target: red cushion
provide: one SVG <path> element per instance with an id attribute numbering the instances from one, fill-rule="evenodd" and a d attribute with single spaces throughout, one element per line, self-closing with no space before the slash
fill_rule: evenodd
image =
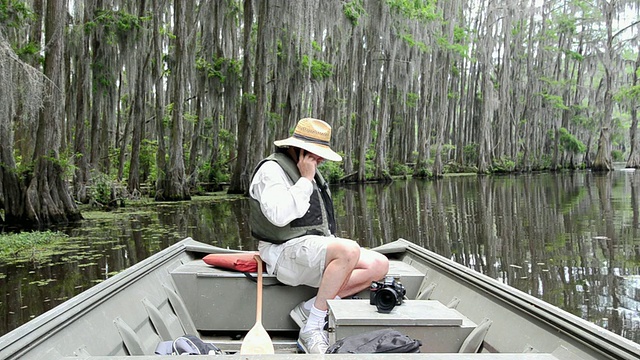
<path id="1" fill-rule="evenodd" d="M 257 252 L 240 252 L 236 253 L 210 254 L 204 257 L 203 261 L 208 264 L 216 267 L 243 272 L 257 272 L 257 262 L 254 256 L 260 254 Z"/>

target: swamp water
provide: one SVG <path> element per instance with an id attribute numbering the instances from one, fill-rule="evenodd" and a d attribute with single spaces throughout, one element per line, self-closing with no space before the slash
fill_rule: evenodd
<path id="1" fill-rule="evenodd" d="M 373 247 L 402 237 L 568 311 L 640 344 L 640 171 L 617 170 L 601 175 L 585 171 L 555 174 L 536 174 L 501 176 L 451 176 L 437 181 L 399 180 L 389 184 L 349 185 L 332 188 L 338 224 L 338 236 L 352 238 L 367 247 Z M 187 236 L 203 242 L 235 249 L 254 250 L 257 244 L 251 238 L 248 226 L 248 199 L 241 197 L 227 199 L 195 197 L 194 201 L 179 203 L 156 203 L 150 200 L 142 207 L 128 207 L 104 214 L 89 213 L 80 226 L 65 231 L 73 238 L 49 254 L 34 253 L 32 259 L 26 262 L 0 263 L 0 336 L 79 293 Z"/>

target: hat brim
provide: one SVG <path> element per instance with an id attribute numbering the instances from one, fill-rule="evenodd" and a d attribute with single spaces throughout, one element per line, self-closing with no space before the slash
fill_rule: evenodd
<path id="1" fill-rule="evenodd" d="M 274 141 L 274 145 L 278 147 L 286 147 L 291 146 L 301 148 L 323 158 L 327 160 L 336 161 L 342 161 L 342 157 L 331 149 L 329 147 L 325 146 L 304 141 L 296 138 L 291 137 L 286 139 Z"/>

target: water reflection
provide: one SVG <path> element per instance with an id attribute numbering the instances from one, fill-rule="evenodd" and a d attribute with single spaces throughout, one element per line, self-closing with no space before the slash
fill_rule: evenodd
<path id="1" fill-rule="evenodd" d="M 464 176 L 450 177 L 434 182 L 417 180 L 397 181 L 386 185 L 333 187 L 339 235 L 357 240 L 363 246 L 372 247 L 403 237 L 425 247 L 630 339 L 640 343 L 640 236 L 638 232 L 640 206 L 640 172 L 616 171 L 602 176 L 586 172 L 489 177 Z M 151 205 L 152 211 L 136 212 L 111 220 L 86 220 L 82 227 L 69 230 L 72 235 L 81 238 L 54 256 L 51 262 L 0 265 L 1 335 L 76 294 L 187 236 L 218 246 L 239 249 L 256 249 L 256 242 L 251 239 L 247 225 L 248 203 L 243 197 L 232 201 L 218 201 Z"/>

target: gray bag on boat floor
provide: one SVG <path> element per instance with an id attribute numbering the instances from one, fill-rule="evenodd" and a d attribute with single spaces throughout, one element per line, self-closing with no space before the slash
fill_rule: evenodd
<path id="1" fill-rule="evenodd" d="M 214 354 L 219 355 L 223 353 L 218 347 L 211 343 L 206 343 L 196 336 L 187 334 L 188 335 L 181 336 L 172 341 L 163 341 L 159 343 L 155 350 L 155 354 L 160 355 L 193 355 Z"/>
<path id="2" fill-rule="evenodd" d="M 341 353 L 419 353 L 421 344 L 419 340 L 412 339 L 396 330 L 390 329 L 382 329 L 360 334 L 348 336 L 337 341 L 327 349 L 326 354 Z"/>

